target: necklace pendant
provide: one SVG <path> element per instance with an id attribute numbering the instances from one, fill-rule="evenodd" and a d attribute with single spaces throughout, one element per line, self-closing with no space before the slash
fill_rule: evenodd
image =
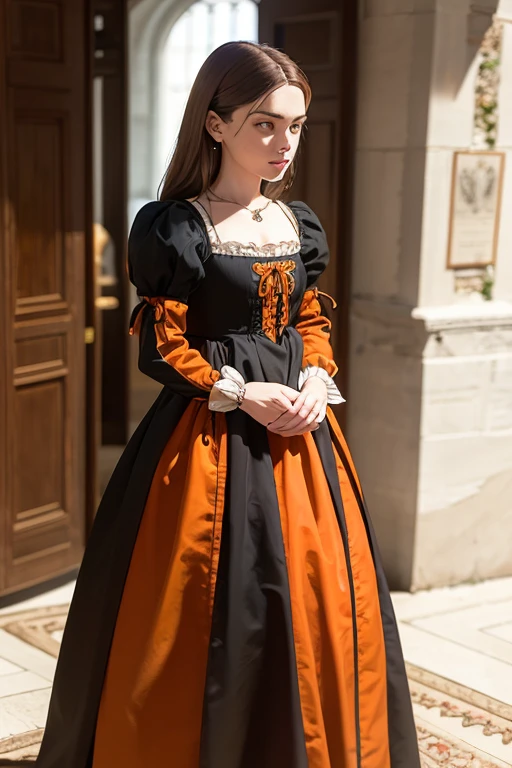
<path id="1" fill-rule="evenodd" d="M 254 221 L 260 222 L 263 220 L 260 214 L 260 211 L 258 210 L 256 211 L 255 211 L 252 217 Z"/>

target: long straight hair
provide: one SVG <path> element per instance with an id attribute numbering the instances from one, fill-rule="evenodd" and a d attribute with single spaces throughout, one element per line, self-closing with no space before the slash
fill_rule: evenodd
<path id="1" fill-rule="evenodd" d="M 261 100 L 278 87 L 286 84 L 298 86 L 303 92 L 307 109 L 311 100 L 311 90 L 306 75 L 286 54 L 268 45 L 242 41 L 233 41 L 221 45 L 211 53 L 200 68 L 189 95 L 173 154 L 163 179 L 160 200 L 195 198 L 204 193 L 216 179 L 221 165 L 221 145 L 216 143 L 205 127 L 207 113 L 211 109 L 225 122 L 229 122 L 236 108 Z M 262 180 L 261 192 L 272 199 L 278 199 L 283 192 L 290 187 L 294 177 L 297 153 L 282 179 L 276 182 Z"/>

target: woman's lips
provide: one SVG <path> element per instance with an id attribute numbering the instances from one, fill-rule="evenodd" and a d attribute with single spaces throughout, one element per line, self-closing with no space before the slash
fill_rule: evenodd
<path id="1" fill-rule="evenodd" d="M 274 166 L 281 170 L 289 163 L 289 160 L 285 160 L 281 161 L 273 161 L 269 164 L 275 165 Z"/>

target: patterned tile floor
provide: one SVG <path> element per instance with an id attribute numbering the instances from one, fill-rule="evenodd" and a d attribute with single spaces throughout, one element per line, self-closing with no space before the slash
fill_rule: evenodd
<path id="1" fill-rule="evenodd" d="M 502 768 L 512 765 L 512 578 L 417 593 L 393 593 L 407 666 L 424 768 Z M 0 765 L 32 764 L 44 725 L 59 644 L 74 583 L 69 584 L 33 599 L 0 610 Z"/>

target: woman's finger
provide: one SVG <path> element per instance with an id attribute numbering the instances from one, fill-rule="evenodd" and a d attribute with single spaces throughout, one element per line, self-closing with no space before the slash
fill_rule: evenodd
<path id="1" fill-rule="evenodd" d="M 303 434 L 314 431 L 319 428 L 320 424 L 313 424 L 313 426 L 306 426 L 300 429 L 282 430 L 276 430 L 270 429 L 270 431 L 274 432 L 279 435 L 285 437 L 289 437 Z"/>
<path id="2" fill-rule="evenodd" d="M 281 430 L 299 429 L 307 425 L 307 417 L 303 416 L 299 414 L 293 415 L 288 414 L 284 417 L 277 423 L 276 422 L 276 427 Z M 309 416 L 309 410 L 308 413 Z"/>
<path id="3" fill-rule="evenodd" d="M 295 404 L 292 408 L 285 412 L 280 415 L 273 423 L 273 425 L 283 428 L 288 427 L 293 423 L 294 424 L 300 423 L 302 419 L 294 410 Z"/>
<path id="4" fill-rule="evenodd" d="M 294 414 L 299 412 L 303 406 L 307 396 L 308 396 L 308 392 L 304 389 L 299 395 L 293 404 L 291 410 Z"/>
<path id="5" fill-rule="evenodd" d="M 273 425 L 280 434 L 291 431 L 297 432 L 301 430 L 308 431 L 310 424 L 316 419 L 317 419 L 322 410 L 323 404 L 323 400 L 320 400 L 313 398 L 311 404 L 308 400 L 308 405 L 310 409 L 304 417 L 300 413 L 293 417 L 284 417 L 278 421 Z"/>

